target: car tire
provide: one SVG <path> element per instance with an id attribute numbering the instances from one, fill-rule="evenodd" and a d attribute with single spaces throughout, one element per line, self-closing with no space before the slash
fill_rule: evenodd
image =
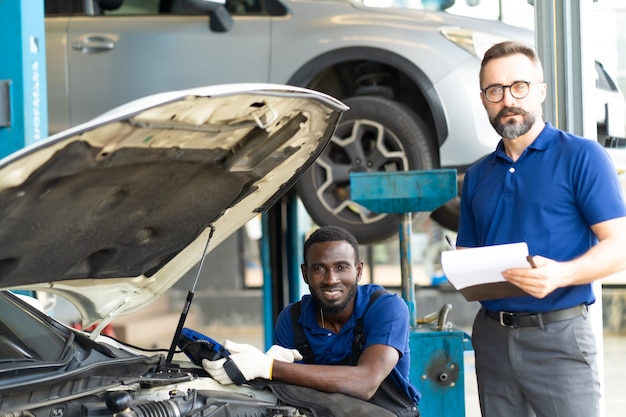
<path id="1" fill-rule="evenodd" d="M 460 215 L 460 198 L 461 197 L 457 196 L 452 199 L 432 212 L 431 217 L 434 221 L 444 228 L 453 231 L 458 231 L 458 226 Z"/>
<path id="2" fill-rule="evenodd" d="M 416 114 L 403 104 L 378 96 L 356 96 L 343 100 L 350 108 L 342 117 L 329 144 L 320 156 L 303 175 L 297 185 L 297 191 L 307 211 L 315 223 L 322 225 L 333 225 L 340 226 L 348 230 L 363 244 L 381 242 L 398 235 L 398 227 L 401 217 L 397 214 L 375 213 L 350 199 L 350 172 L 373 172 L 417 170 L 433 169 L 433 160 L 431 148 L 428 142 L 429 131 L 426 125 Z M 428 213 L 415 213 L 413 217 L 414 224 L 427 218 Z"/>

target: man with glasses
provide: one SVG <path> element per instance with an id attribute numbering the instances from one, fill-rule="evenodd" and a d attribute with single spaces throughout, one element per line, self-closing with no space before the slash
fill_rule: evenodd
<path id="1" fill-rule="evenodd" d="M 612 162 L 597 141 L 588 140 L 557 129 L 542 120 L 542 105 L 546 96 L 542 65 L 532 48 L 516 42 L 502 42 L 487 51 L 482 62 L 479 77 L 482 101 L 492 126 L 502 138 L 495 151 L 471 167 L 466 173 L 461 196 L 461 213 L 457 241 L 457 248 L 527 242 L 532 258 L 528 267 L 507 269 L 501 273 L 505 279 L 525 291 L 529 295 L 480 301 L 483 306 L 475 318 L 472 335 L 481 410 L 484 417 L 591 417 L 599 415 L 600 382 L 598 377 L 596 345 L 587 309 L 595 300 L 591 282 L 626 269 L 626 207 Z"/>

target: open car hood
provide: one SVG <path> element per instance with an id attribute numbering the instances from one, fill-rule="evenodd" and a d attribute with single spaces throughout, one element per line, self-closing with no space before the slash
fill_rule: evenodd
<path id="1" fill-rule="evenodd" d="M 0 288 L 40 290 L 60 294 L 77 306 L 86 325 L 98 322 L 103 326 L 117 316 L 136 311 L 155 300 L 201 260 L 203 253 L 212 249 L 258 213 L 267 209 L 291 187 L 329 141 L 345 105 L 331 97 L 311 90 L 273 84 L 231 84 L 158 94 L 129 103 L 85 124 L 50 137 L 0 161 Z"/>

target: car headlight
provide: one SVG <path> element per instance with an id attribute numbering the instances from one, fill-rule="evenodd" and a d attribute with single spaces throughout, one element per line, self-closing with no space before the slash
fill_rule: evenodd
<path id="1" fill-rule="evenodd" d="M 511 39 L 489 33 L 475 30 L 456 27 L 446 27 L 439 30 L 442 35 L 448 40 L 465 50 L 479 59 L 483 58 L 485 52 L 492 46 L 497 43 Z"/>

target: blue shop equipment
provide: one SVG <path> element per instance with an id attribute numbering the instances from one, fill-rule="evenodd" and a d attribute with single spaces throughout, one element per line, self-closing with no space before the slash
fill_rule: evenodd
<path id="1" fill-rule="evenodd" d="M 16 0 L 14 1 L 0 1 L 0 44 L 3 53 L 0 68 L 0 157 L 6 156 L 36 141 L 48 136 L 46 65 L 45 44 L 44 2 L 36 1 Z"/>
<path id="2" fill-rule="evenodd" d="M 464 350 L 471 350 L 471 339 L 464 331 L 452 328 L 446 320 L 452 307 L 449 303 L 445 305 L 440 310 L 421 319 L 416 319 L 415 290 L 411 268 L 411 241 L 412 213 L 433 211 L 457 195 L 457 173 L 454 168 L 422 171 L 376 172 L 352 173 L 350 177 L 351 199 L 376 213 L 398 213 L 402 215 L 402 220 L 399 226 L 400 254 L 402 281 L 402 295 L 408 305 L 411 316 L 410 342 L 411 358 L 410 381 L 424 394 L 420 403 L 421 415 L 428 416 L 465 417 Z"/>

